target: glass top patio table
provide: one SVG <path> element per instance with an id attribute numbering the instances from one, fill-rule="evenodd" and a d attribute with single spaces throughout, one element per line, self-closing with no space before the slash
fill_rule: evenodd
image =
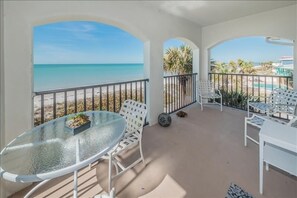
<path id="1" fill-rule="evenodd" d="M 80 169 L 97 160 L 105 154 L 117 144 L 123 135 L 126 125 L 125 120 L 118 114 L 110 112 L 100 111 L 89 111 L 84 113 L 89 116 L 91 123 L 91 127 L 80 133 L 75 135 L 68 129 L 64 126 L 67 120 L 71 115 L 65 116 L 51 121 L 38 126 L 29 131 L 25 132 L 16 138 L 1 151 L 0 158 L 0 176 L 7 180 L 15 182 L 34 182 L 51 179 L 57 177 L 73 172 Z"/>

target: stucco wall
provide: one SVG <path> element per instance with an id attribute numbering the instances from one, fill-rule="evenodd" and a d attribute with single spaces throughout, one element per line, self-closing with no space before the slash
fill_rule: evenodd
<path id="1" fill-rule="evenodd" d="M 4 60 L 3 62 L 4 54 L 4 50 L 3 46 L 4 38 L 3 29 L 4 25 L 3 23 L 4 19 L 3 10 L 3 3 L 4 2 L 0 1 L 0 150 L 1 148 L 1 151 L 4 146 L 4 138 L 5 140 L 4 131 L 4 89 L 3 90 L 4 86 Z M 0 197 L 4 197 L 4 183 L 1 179 L 0 182 Z"/>
<path id="2" fill-rule="evenodd" d="M 297 19 L 295 21 L 295 39 L 294 54 L 294 75 L 293 73 L 294 79 L 294 83 L 293 81 L 294 85 L 293 86 L 296 91 L 297 89 Z M 295 13 L 296 14 L 295 18 L 297 18 L 297 5 L 296 4 Z"/>
<path id="3" fill-rule="evenodd" d="M 184 38 L 192 41 L 196 46 L 200 46 L 201 41 L 201 28 L 192 23 L 143 6 L 139 6 L 139 2 L 122 2 L 78 1 L 4 1 L 4 29 L 0 31 L 2 34 L 4 30 L 4 63 L 5 75 L 4 80 L 5 86 L 5 90 L 4 94 L 5 98 L 5 130 L 5 145 L 22 132 L 32 127 L 32 64 L 32 28 L 37 25 L 60 21 L 71 20 L 83 20 L 96 21 L 114 25 L 129 32 L 141 40 L 145 43 L 145 53 L 144 64 L 147 78 L 150 78 L 148 104 L 150 108 L 149 117 L 150 124 L 157 123 L 157 115 L 163 111 L 163 80 L 162 71 L 163 44 L 167 39 L 179 37 Z M 18 186 L 9 187 L 10 185 L 6 187 L 7 195 L 18 190 Z"/>
<path id="4" fill-rule="evenodd" d="M 202 70 L 200 72 L 201 78 L 207 79 L 208 68 L 209 69 L 206 65 L 208 65 L 208 49 L 215 45 L 228 40 L 241 37 L 252 36 L 274 36 L 289 39 L 296 40 L 296 5 L 286 7 L 248 16 L 209 26 L 202 28 L 202 45 L 201 49 L 202 53 L 201 62 L 201 66 Z M 296 83 L 296 74 L 294 80 Z M 295 74 L 296 72 L 296 65 L 295 67 Z M 296 53 L 296 47 L 295 49 L 295 55 Z"/>

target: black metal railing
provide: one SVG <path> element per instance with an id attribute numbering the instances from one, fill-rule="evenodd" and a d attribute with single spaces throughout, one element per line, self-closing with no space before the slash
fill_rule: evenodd
<path id="1" fill-rule="evenodd" d="M 253 98 L 257 98 L 257 101 L 266 102 L 266 101 L 273 89 L 278 88 L 289 89 L 293 89 L 293 80 L 291 76 L 284 76 L 262 75 L 238 74 L 211 73 L 209 73 L 209 80 L 211 80 L 215 89 L 217 89 L 221 91 L 223 99 L 223 105 L 245 110 L 247 110 L 247 100 Z"/>
<path id="2" fill-rule="evenodd" d="M 172 113 L 181 109 L 196 102 L 196 79 L 197 73 L 193 73 L 191 74 L 177 75 L 169 76 L 165 76 L 164 79 L 164 112 L 168 113 Z"/>
<path id="3" fill-rule="evenodd" d="M 122 102 L 127 99 L 131 99 L 145 103 L 146 103 L 147 83 L 150 80 L 146 79 L 142 79 L 140 80 L 130 81 L 88 86 L 71 88 L 54 90 L 35 92 L 34 101 L 34 125 L 36 126 L 43 123 L 56 118 L 66 115 L 83 111 L 94 110 L 103 110 L 117 112 L 119 111 L 121 106 Z"/>

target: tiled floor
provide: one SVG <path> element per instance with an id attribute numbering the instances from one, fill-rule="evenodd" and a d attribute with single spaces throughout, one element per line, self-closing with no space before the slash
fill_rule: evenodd
<path id="1" fill-rule="evenodd" d="M 193 198 L 221 198 L 225 196 L 230 183 L 235 183 L 257 198 L 267 197 L 268 198 L 297 198 L 297 181 L 296 177 L 288 175 L 272 167 L 268 172 L 264 171 L 264 194 L 260 196 L 258 186 L 258 146 L 250 141 L 248 143 L 248 147 L 244 147 L 243 142 L 243 129 L 245 112 L 224 107 L 223 112 L 219 112 L 218 107 L 206 107 L 202 113 L 196 105 L 185 110 L 189 115 L 185 118 L 178 118 L 173 115 L 173 121 L 170 127 L 164 129 L 158 125 L 149 127 L 145 127 L 143 138 L 144 155 L 146 160 L 146 166 L 140 164 L 120 177 L 115 183 L 118 198 L 133 198 L 144 194 L 155 188 L 168 173 L 187 193 L 186 197 Z M 96 194 L 102 192 L 102 188 L 107 190 L 107 162 L 101 162 L 98 164 L 93 164 L 91 171 L 87 168 L 80 171 L 79 184 L 79 197 L 92 197 Z M 72 197 L 73 184 L 71 174 L 51 181 L 36 192 L 33 197 Z M 17 193 L 11 197 L 22 197 L 32 186 Z M 255 128 L 249 127 L 248 129 L 253 135 L 257 136 L 258 132 Z"/>

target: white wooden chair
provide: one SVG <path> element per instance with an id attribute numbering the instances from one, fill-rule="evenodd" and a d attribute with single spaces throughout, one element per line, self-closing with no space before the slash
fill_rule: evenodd
<path id="1" fill-rule="evenodd" d="M 203 111 L 203 101 L 204 100 L 206 99 L 207 101 L 207 103 L 204 103 L 205 104 L 210 104 L 212 103 L 208 103 L 208 100 L 211 99 L 212 99 L 213 103 L 212 104 L 217 104 L 220 105 L 220 109 L 222 112 L 222 95 L 220 91 L 219 90 L 215 90 L 213 86 L 212 82 L 208 81 L 199 81 L 198 80 L 197 85 L 198 102 L 201 106 L 201 111 Z M 220 103 L 218 103 L 214 100 L 216 99 L 220 99 Z"/>
<path id="2" fill-rule="evenodd" d="M 118 144 L 113 150 L 109 152 L 108 156 L 109 160 L 109 191 L 111 190 L 112 182 L 114 179 L 121 175 L 126 171 L 130 169 L 140 162 L 142 161 L 144 164 L 144 160 L 142 148 L 142 141 L 141 143 L 142 137 L 143 127 L 145 123 L 145 119 L 147 114 L 147 108 L 145 104 L 131 100 L 126 100 L 123 104 L 119 113 L 120 115 L 124 117 L 127 123 L 125 134 Z M 132 148 L 137 146 L 139 147 L 140 154 L 140 158 L 139 158 L 131 164 L 127 166 L 125 166 L 121 163 L 121 159 L 119 157 L 120 154 Z M 116 174 L 112 176 L 112 165 L 113 163 L 116 169 Z"/>

